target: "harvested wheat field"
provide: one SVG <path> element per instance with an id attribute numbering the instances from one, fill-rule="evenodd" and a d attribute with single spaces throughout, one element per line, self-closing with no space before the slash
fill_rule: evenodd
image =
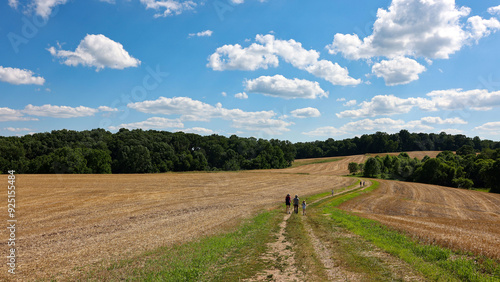
<path id="1" fill-rule="evenodd" d="M 419 239 L 451 248 L 457 250 L 464 250 L 494 258 L 500 259 L 500 195 L 432 185 L 392 181 L 380 181 L 380 188 L 372 193 L 359 197 L 340 206 L 344 210 L 355 212 L 361 216 L 376 220 L 390 227 L 406 232 Z"/>
<path id="2" fill-rule="evenodd" d="M 127 258 L 158 247 L 189 241 L 198 237 L 223 231 L 260 210 L 273 207 L 283 202 L 286 193 L 302 195 L 314 194 L 344 187 L 353 183 L 356 179 L 337 176 L 347 173 L 348 162 L 364 162 L 366 155 L 343 157 L 339 161 L 318 163 L 279 170 L 213 173 L 180 173 L 124 175 L 16 175 L 16 215 L 17 279 L 21 281 L 47 278 L 68 279 L 89 265 Z M 344 204 L 343 208 L 377 220 L 421 238 L 499 258 L 500 242 L 500 195 L 491 194 L 419 184 L 389 181 L 381 181 L 381 188 L 370 194 Z M 411 157 L 435 156 L 436 152 L 409 153 Z M 7 280 L 7 267 L 4 263 L 0 276 L 0 280 Z M 5 194 L 1 196 L 1 209 L 6 210 L 7 199 Z M 9 249 L 4 239 L 0 244 L 4 254 Z M 0 232 L 0 237 L 9 238 L 5 227 Z M 314 160 L 300 160 L 297 162 L 314 162 Z"/>
<path id="3" fill-rule="evenodd" d="M 16 278 L 20 280 L 43 278 L 66 278 L 77 272 L 77 268 L 101 261 L 128 257 L 160 246 L 187 241 L 205 234 L 212 234 L 238 223 L 243 218 L 251 216 L 261 209 L 275 206 L 283 201 L 286 193 L 302 195 L 317 193 L 351 184 L 355 180 L 327 175 L 315 176 L 299 174 L 258 172 L 254 173 L 229 173 L 181 173 L 126 175 L 17 175 L 16 201 L 17 205 L 17 225 L 16 244 L 18 256 Z M 7 266 L 3 263 L 0 280 L 7 279 Z M 2 240 L 0 244 L 4 254 L 8 251 L 7 240 Z M 2 210 L 6 210 L 6 192 L 2 197 Z M 1 238 L 8 238 L 7 229 L 3 228 L 0 234 Z"/>

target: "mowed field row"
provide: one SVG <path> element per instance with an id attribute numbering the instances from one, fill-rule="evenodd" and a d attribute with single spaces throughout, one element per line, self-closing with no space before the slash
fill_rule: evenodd
<path id="1" fill-rule="evenodd" d="M 202 235 L 215 233 L 231 226 L 265 208 L 273 207 L 282 202 L 287 193 L 302 195 L 318 193 L 351 185 L 354 180 L 330 175 L 317 176 L 287 173 L 260 172 L 188 173 L 177 173 L 130 175 L 17 175 L 16 193 L 18 225 L 16 237 L 17 241 L 18 264 L 16 278 L 20 280 L 55 277 L 62 278 L 74 275 L 76 268 L 103 261 L 129 257 L 162 246 L 189 241 Z M 0 276 L 0 280 L 5 280 L 8 273 L 4 263 Z M 3 239 L 0 243 L 2 251 L 7 254 L 7 241 Z M 6 195 L 1 195 L 2 210 L 6 210 Z M 9 238 L 5 227 L 0 234 L 0 238 Z"/>

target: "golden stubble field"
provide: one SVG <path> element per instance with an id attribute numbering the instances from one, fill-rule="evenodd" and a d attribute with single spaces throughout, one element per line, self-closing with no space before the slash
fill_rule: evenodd
<path id="1" fill-rule="evenodd" d="M 55 277 L 60 278 L 70 277 L 77 271 L 75 267 L 83 267 L 106 260 L 129 257 L 161 246 L 188 241 L 205 234 L 212 234 L 237 224 L 241 219 L 253 215 L 259 210 L 272 207 L 284 201 L 286 194 L 298 195 L 313 194 L 350 185 L 354 179 L 328 175 L 309 175 L 288 173 L 282 170 L 278 173 L 272 172 L 175 173 L 131 175 L 17 175 L 16 201 L 17 207 L 16 243 L 18 258 L 15 278 L 20 280 Z M 1 196 L 1 209 L 6 223 L 7 196 Z M 13 278 L 7 275 L 7 266 L 4 262 L 0 275 L 2 281 Z M 0 241 L 2 254 L 8 255 L 7 239 Z M 0 238 L 9 238 L 8 229 L 2 228 Z M 3 180 L 7 185 L 7 176 Z"/>
<path id="2" fill-rule="evenodd" d="M 366 155 L 344 157 L 339 161 L 305 165 L 282 170 L 209 173 L 177 173 L 130 175 L 17 175 L 17 243 L 18 255 L 16 279 L 20 281 L 30 279 L 57 278 L 68 279 L 82 268 L 93 264 L 127 258 L 161 246 L 181 243 L 206 235 L 223 231 L 260 210 L 273 207 L 283 202 L 286 193 L 304 195 L 328 191 L 350 185 L 355 179 L 338 176 L 348 174 L 347 166 L 349 162 L 364 162 Z M 481 242 L 480 248 L 493 255 L 499 251 L 500 224 L 499 209 L 500 195 L 489 194 L 420 184 L 389 181 L 382 181 L 380 190 L 345 204 L 344 209 L 351 210 L 417 236 L 438 242 L 468 242 L 463 248 Z M 7 192 L 0 196 L 0 209 L 6 222 Z M 413 157 L 435 156 L 439 152 L 414 152 L 409 155 Z M 0 280 L 8 279 L 6 264 L 2 264 Z M 7 240 L 0 240 L 1 251 L 6 255 L 8 251 Z M 0 238 L 8 238 L 8 229 L 1 228 Z M 298 163 L 309 163 L 317 160 L 299 160 Z M 7 176 L 2 176 L 3 181 L 7 182 Z"/>

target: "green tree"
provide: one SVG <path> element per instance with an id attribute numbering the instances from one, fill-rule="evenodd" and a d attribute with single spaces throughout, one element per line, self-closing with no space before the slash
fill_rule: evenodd
<path id="1" fill-rule="evenodd" d="M 377 177 L 381 172 L 381 168 L 380 163 L 376 158 L 372 157 L 370 157 L 366 162 L 364 168 L 364 176 L 369 177 Z"/>
<path id="2" fill-rule="evenodd" d="M 354 174 L 358 172 L 359 168 L 358 163 L 354 162 L 350 162 L 348 165 L 349 172 L 354 175 Z"/>

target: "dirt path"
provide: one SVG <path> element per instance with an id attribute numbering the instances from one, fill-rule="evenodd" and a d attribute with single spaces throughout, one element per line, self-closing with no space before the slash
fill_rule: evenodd
<path id="1" fill-rule="evenodd" d="M 295 264 L 295 252 L 293 250 L 292 245 L 287 239 L 285 235 L 285 231 L 288 219 L 290 218 L 291 214 L 286 214 L 283 219 L 280 225 L 280 229 L 277 235 L 277 239 L 275 242 L 268 244 L 268 251 L 262 258 L 270 267 L 263 272 L 246 281 L 261 281 L 265 280 L 270 281 L 304 281 L 305 277 L 304 273 L 297 268 Z"/>
<path id="2" fill-rule="evenodd" d="M 303 216 L 299 214 L 295 216 L 301 216 L 300 224 L 303 224 L 306 233 L 304 235 L 311 244 L 314 250 L 313 254 L 321 263 L 321 269 L 324 269 L 329 281 L 366 281 L 372 278 L 365 273 L 354 270 L 344 260 L 346 250 L 340 241 L 346 241 L 350 244 L 357 245 L 356 250 L 360 252 L 356 255 L 364 257 L 367 260 L 377 261 L 379 268 L 383 268 L 386 276 L 390 277 L 392 280 L 411 281 L 423 281 L 425 280 L 406 263 L 397 258 L 386 253 L 362 238 L 344 229 L 334 226 L 333 237 L 327 238 L 327 236 L 316 228 L 311 227 L 312 221 L 309 215 Z M 286 214 L 281 222 L 276 241 L 268 245 L 269 250 L 262 258 L 270 266 L 261 273 L 246 281 L 306 281 L 308 274 L 303 273 L 296 264 L 296 254 L 293 250 L 304 247 L 293 244 L 286 235 L 285 230 L 291 214 Z M 311 202 L 309 205 L 313 205 L 311 212 L 317 216 L 328 216 L 323 214 L 318 215 L 313 204 L 331 197 L 330 195 Z M 359 185 L 356 185 L 334 196 L 346 194 L 358 189 Z M 371 181 L 361 180 L 366 182 L 362 189 L 363 190 L 371 185 Z"/>

